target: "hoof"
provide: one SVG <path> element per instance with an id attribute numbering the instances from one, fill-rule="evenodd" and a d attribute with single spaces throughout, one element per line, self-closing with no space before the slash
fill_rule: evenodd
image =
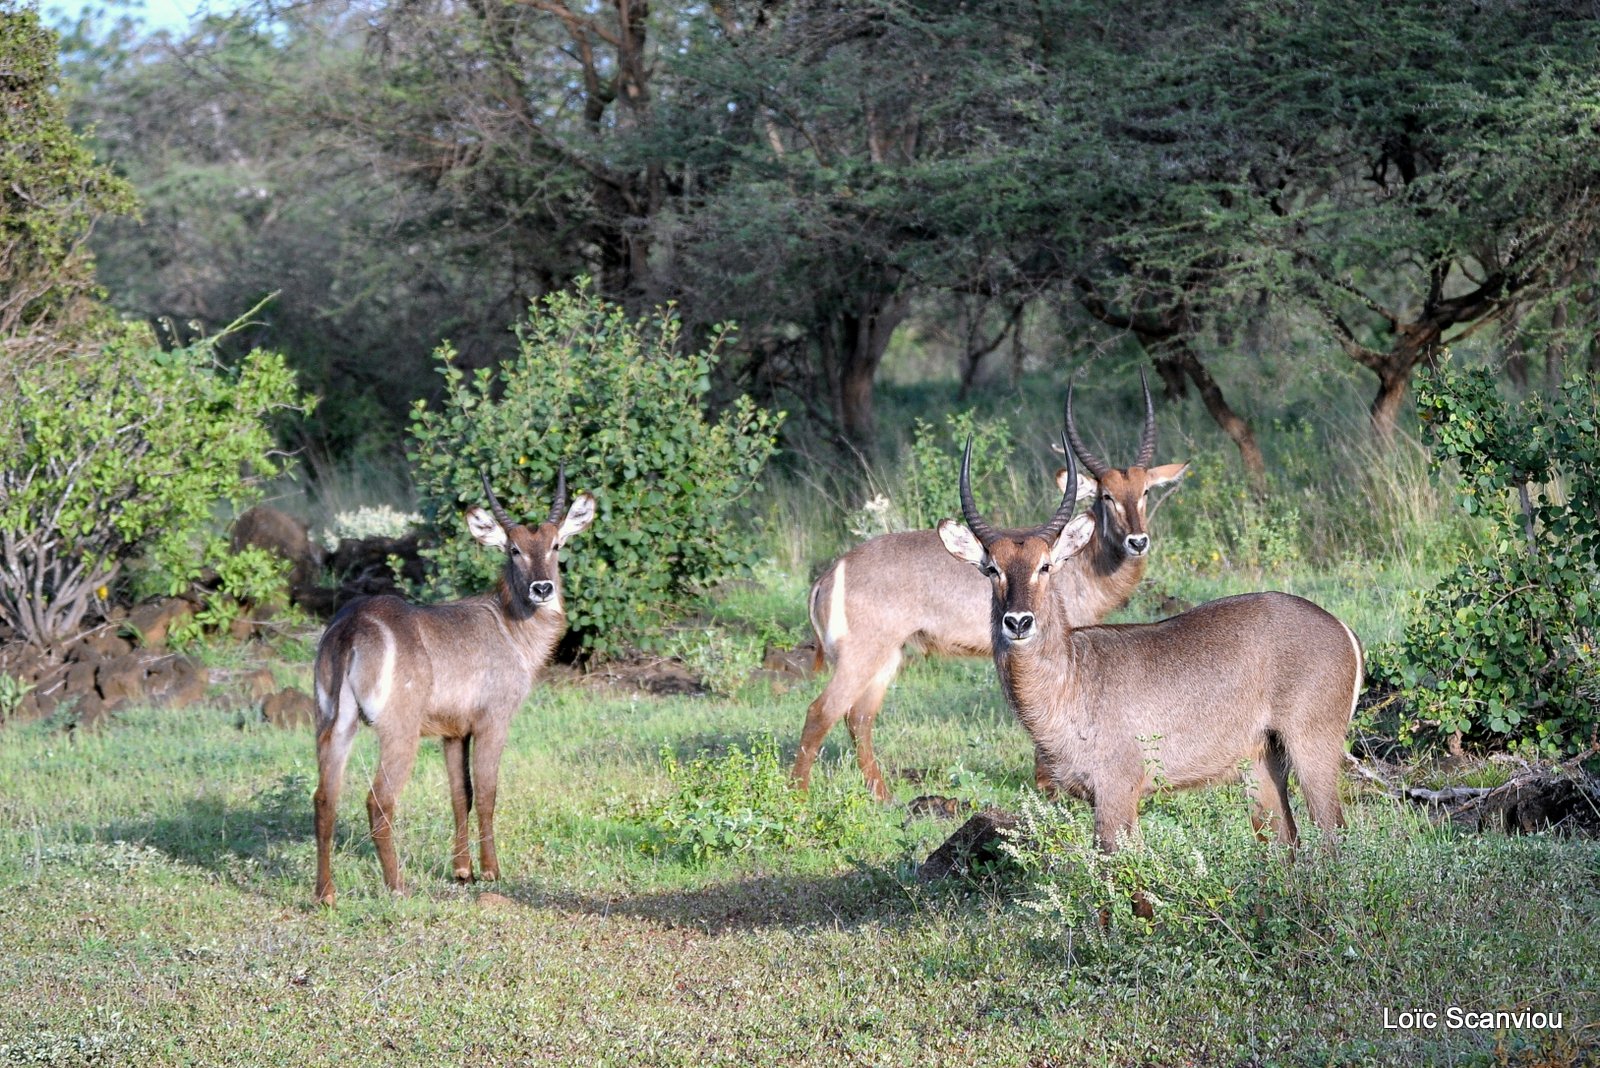
<path id="1" fill-rule="evenodd" d="M 473 881 L 473 873 L 470 867 L 464 868 L 455 868 L 453 875 L 456 882 L 469 883 Z"/>

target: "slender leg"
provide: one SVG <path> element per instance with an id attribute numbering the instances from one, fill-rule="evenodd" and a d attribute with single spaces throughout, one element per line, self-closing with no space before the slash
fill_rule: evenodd
<path id="1" fill-rule="evenodd" d="M 1253 764 L 1253 777 L 1254 809 L 1250 820 L 1258 838 L 1265 842 L 1270 831 L 1282 845 L 1293 847 L 1298 841 L 1297 827 L 1290 808 L 1287 778 L 1289 769 L 1286 753 L 1276 741 L 1271 741 Z"/>
<path id="2" fill-rule="evenodd" d="M 837 647 L 834 671 L 821 693 L 809 706 L 798 753 L 790 776 L 797 787 L 804 790 L 809 788 L 811 770 L 827 734 L 859 702 L 863 690 L 881 667 L 885 653 L 875 647 L 852 641 L 841 641 Z"/>
<path id="3" fill-rule="evenodd" d="M 371 836 L 378 854 L 386 885 L 395 893 L 406 893 L 392 839 L 392 827 L 399 794 L 410 776 L 416 757 L 420 739 L 417 735 L 387 736 L 382 733 L 380 721 L 380 748 L 378 766 L 368 800 L 368 808 Z"/>
<path id="4" fill-rule="evenodd" d="M 494 821 L 499 765 L 507 734 L 506 728 L 502 726 L 478 734 L 473 740 L 472 759 L 478 815 L 481 878 L 487 881 L 497 881 L 500 877 L 495 841 Z"/>
<path id="5" fill-rule="evenodd" d="M 1108 855 L 1115 852 L 1123 844 L 1135 839 L 1138 834 L 1138 815 L 1139 789 L 1136 785 L 1132 790 L 1108 791 L 1097 787 L 1095 792 L 1094 815 L 1096 846 Z M 1132 910 L 1138 916 L 1147 920 L 1154 917 L 1153 907 L 1141 891 L 1135 890 L 1131 898 Z M 1102 914 L 1101 923 L 1105 925 L 1109 918 Z"/>
<path id="6" fill-rule="evenodd" d="M 1035 745 L 1035 780 L 1037 790 L 1047 798 L 1053 799 L 1057 797 L 1059 793 L 1054 779 L 1049 770 L 1045 753 L 1042 747 Z"/>
<path id="7" fill-rule="evenodd" d="M 469 845 L 468 817 L 473 805 L 473 790 L 472 775 L 467 761 L 472 739 L 468 736 L 460 738 L 444 738 L 442 742 L 449 781 L 454 821 L 452 864 L 454 878 L 460 881 L 471 881 L 473 875 Z"/>
<path id="8" fill-rule="evenodd" d="M 320 730 L 317 739 L 319 782 L 313 798 L 315 835 L 317 850 L 317 870 L 314 896 L 320 904 L 330 906 L 335 903 L 336 893 L 331 872 L 332 843 L 335 827 L 337 803 L 347 762 L 359 722 L 353 706 L 347 715 L 341 715 Z"/>
<path id="9" fill-rule="evenodd" d="M 892 797 L 874 755 L 872 740 L 872 723 L 880 710 L 888 687 L 899 670 L 903 654 L 896 648 L 873 676 L 854 702 L 847 716 L 847 725 L 853 741 L 858 763 L 870 791 L 876 800 L 887 803 Z"/>

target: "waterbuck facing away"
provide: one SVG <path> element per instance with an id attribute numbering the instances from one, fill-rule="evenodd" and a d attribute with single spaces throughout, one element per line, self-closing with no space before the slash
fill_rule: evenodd
<path id="1" fill-rule="evenodd" d="M 926 652 L 956 656 L 982 656 L 991 653 L 988 584 L 981 575 L 949 558 L 933 529 L 887 534 L 871 539 L 840 557 L 813 585 L 808 603 L 820 661 L 833 661 L 834 673 L 817 699 L 809 706 L 792 777 L 804 789 L 825 736 L 844 717 L 868 788 L 880 802 L 891 796 L 873 752 L 871 728 L 908 645 Z M 1145 414 L 1138 456 L 1129 468 L 1115 469 L 1094 455 L 1081 440 L 1073 418 L 1070 386 L 1067 403 L 1068 438 L 1075 453 L 1093 477 L 1080 480 L 1075 495 L 1092 499 L 1087 515 L 1092 531 L 1090 548 L 1068 560 L 1052 588 L 1058 612 L 1071 627 L 1091 625 L 1123 605 L 1142 579 L 1151 543 L 1145 521 L 1148 490 L 1180 480 L 1188 464 L 1150 465 L 1156 450 L 1156 428 L 1150 392 L 1141 374 Z M 1051 789 L 1041 753 L 1036 761 L 1036 780 L 1042 792 Z M 1068 471 L 1061 470 L 1056 479 L 1063 490 Z"/>
<path id="2" fill-rule="evenodd" d="M 1096 844 L 1108 853 L 1137 829 L 1138 801 L 1158 787 L 1193 788 L 1230 781 L 1247 769 L 1255 797 L 1254 827 L 1264 837 L 1268 827 L 1288 846 L 1298 841 L 1287 792 L 1288 771 L 1294 769 L 1311 819 L 1327 834 L 1342 825 L 1339 788 L 1347 727 L 1362 683 L 1362 650 L 1353 632 L 1334 616 L 1304 599 L 1280 593 L 1245 594 L 1214 601 L 1153 624 L 1075 627 L 1051 594 L 1052 584 L 1093 536 L 1093 524 L 1072 516 L 1076 495 L 1070 455 L 1067 491 L 1055 515 L 1045 525 L 1030 530 L 995 530 L 978 514 L 970 490 L 970 441 L 960 473 L 960 497 L 966 525 L 944 519 L 937 532 L 951 555 L 983 572 L 991 587 L 990 632 L 1002 690 L 1061 788 L 1093 806 Z"/>
<path id="3" fill-rule="evenodd" d="M 441 737 L 454 811 L 453 873 L 459 881 L 473 878 L 468 842 L 468 813 L 477 804 L 481 876 L 491 881 L 499 877 L 493 826 L 499 763 L 512 715 L 528 696 L 535 677 L 566 630 L 558 552 L 568 539 L 590 526 L 595 516 L 595 498 L 584 492 L 567 511 L 565 477 L 560 471 L 550 514 L 538 525 L 517 524 L 503 511 L 484 476 L 483 487 L 491 511 L 475 506 L 465 514 L 470 533 L 481 545 L 506 552 L 504 575 L 495 592 L 438 605 L 414 605 L 388 594 L 350 602 L 335 616 L 320 641 L 315 666 L 319 782 L 314 798 L 317 851 L 316 899 L 326 905 L 335 903 L 331 856 L 337 802 L 346 763 L 360 720 L 375 728 L 379 744 L 378 765 L 367 804 L 372 836 L 389 889 L 405 891 L 391 835 L 397 797 L 411 775 L 421 736 Z"/>

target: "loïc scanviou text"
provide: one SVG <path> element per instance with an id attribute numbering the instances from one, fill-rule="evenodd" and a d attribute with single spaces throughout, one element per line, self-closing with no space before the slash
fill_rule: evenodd
<path id="1" fill-rule="evenodd" d="M 1439 1010 L 1399 1010 L 1383 1009 L 1383 1028 L 1388 1029 L 1408 1030 L 1431 1029 L 1503 1030 L 1512 1029 L 1543 1030 L 1558 1030 L 1564 1027 L 1563 1013 L 1522 1009 L 1514 1010 L 1475 1010 L 1451 1006 Z"/>

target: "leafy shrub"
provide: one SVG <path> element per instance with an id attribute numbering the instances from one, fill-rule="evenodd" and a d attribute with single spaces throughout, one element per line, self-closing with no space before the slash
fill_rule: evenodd
<path id="1" fill-rule="evenodd" d="M 206 539 L 203 559 L 211 562 L 217 575 L 216 588 L 203 591 L 202 605 L 197 612 L 173 624 L 168 639 L 179 648 L 195 643 L 210 635 L 227 635 L 234 622 L 249 613 L 256 613 L 258 618 L 270 615 L 279 623 L 298 623 L 304 618 L 301 612 L 288 604 L 289 573 L 294 565 L 276 553 L 251 545 L 232 551 L 224 538 L 214 537 Z"/>
<path id="2" fill-rule="evenodd" d="M 793 789 L 773 739 L 754 744 L 748 752 L 735 744 L 720 758 L 703 750 L 687 763 L 680 762 L 670 748 L 663 748 L 661 758 L 674 792 L 664 800 L 649 806 L 644 816 L 651 832 L 646 847 L 653 852 L 675 855 L 700 862 L 727 855 L 811 845 L 827 848 L 850 848 L 862 840 L 872 819 L 874 803 L 858 788 L 835 795 L 819 790 L 808 796 Z"/>
<path id="3" fill-rule="evenodd" d="M 715 332 L 704 350 L 688 354 L 680 342 L 680 323 L 668 308 L 636 321 L 581 286 L 576 292 L 553 295 L 534 308 L 519 331 L 519 352 L 494 370 L 463 373 L 448 346 L 439 351 L 446 396 L 436 409 L 419 402 L 413 412 L 414 464 L 421 513 L 439 536 L 439 548 L 429 552 L 445 593 L 480 591 L 499 566 L 466 537 L 458 517 L 464 506 L 481 502 L 480 472 L 487 475 L 499 499 L 515 517 L 544 518 L 559 463 L 565 463 L 569 484 L 596 496 L 600 517 L 562 564 L 570 632 L 583 650 L 596 654 L 662 645 L 665 622 L 682 615 L 696 590 L 740 571 L 754 561 L 750 525 L 729 521 L 733 505 L 753 487 L 772 451 L 779 418 L 742 397 L 715 422 L 702 410 L 726 331 Z"/>
<path id="4" fill-rule="evenodd" d="M 1013 444 L 1010 427 L 1003 419 L 979 420 L 973 410 L 948 414 L 942 426 L 915 418 L 912 442 L 888 492 L 878 492 L 848 516 L 845 525 L 854 537 L 861 540 L 891 532 L 933 528 L 940 519 L 959 514 L 958 491 L 960 457 L 968 437 L 972 438 L 974 472 L 982 472 L 983 485 L 992 492 L 1011 473 Z M 980 505 L 993 510 L 997 502 L 986 498 Z"/>
<path id="5" fill-rule="evenodd" d="M 1246 481 L 1231 473 L 1222 456 L 1203 454 L 1190 461 L 1190 470 L 1183 482 L 1182 508 L 1164 514 L 1161 529 L 1163 559 L 1181 568 L 1205 572 L 1272 569 L 1292 563 L 1300 558 L 1299 536 L 1303 526 L 1300 512 L 1289 493 L 1258 497 Z"/>
<path id="6" fill-rule="evenodd" d="M 38 362 L 16 372 L 15 419 L 7 422 L 0 446 L 0 618 L 30 640 L 51 644 L 73 634 L 97 601 L 97 592 L 112 585 L 129 561 L 145 555 L 153 567 L 180 584 L 195 576 L 208 560 L 197 549 L 219 500 L 241 506 L 254 498 L 256 481 L 279 471 L 268 416 L 297 402 L 294 376 L 279 355 L 255 351 L 232 370 L 216 362 L 213 339 L 171 352 L 159 351 L 142 331 L 130 331 L 115 340 L 70 357 Z"/>
<path id="7" fill-rule="evenodd" d="M 1597 671 L 1597 643 L 1600 639 L 1600 400 L 1589 383 L 1571 382 L 1551 401 L 1533 395 L 1514 408 L 1501 399 L 1487 370 L 1462 371 L 1447 364 L 1419 378 L 1417 398 L 1425 436 L 1439 462 L 1454 461 L 1458 468 L 1457 495 L 1466 512 L 1488 514 L 1496 529 L 1485 550 L 1464 559 L 1435 588 L 1420 595 L 1397 652 L 1377 658 L 1411 709 L 1401 725 L 1410 735 L 1426 737 L 1459 734 L 1465 740 L 1497 745 L 1523 744 L 1554 755 L 1592 743 L 1600 723 L 1600 675 Z"/>

